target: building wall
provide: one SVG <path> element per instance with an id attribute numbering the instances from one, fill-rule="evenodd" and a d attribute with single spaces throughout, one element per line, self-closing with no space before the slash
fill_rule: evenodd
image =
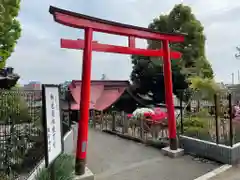
<path id="1" fill-rule="evenodd" d="M 236 84 L 232 85 L 228 85 L 228 89 L 232 94 L 232 100 L 233 102 L 231 103 L 235 103 L 238 99 L 239 102 L 240 98 L 240 84 Z"/>
<path id="2" fill-rule="evenodd" d="M 31 82 L 28 84 L 26 84 L 22 87 L 23 91 L 30 91 L 29 94 L 24 97 L 28 105 L 28 106 L 41 107 L 42 105 L 42 99 L 41 95 L 42 97 L 41 90 L 41 83 L 37 82 Z"/>
<path id="3" fill-rule="evenodd" d="M 25 84 L 23 87 L 24 90 L 41 90 L 41 83 L 39 82 L 30 82 L 29 84 Z"/>

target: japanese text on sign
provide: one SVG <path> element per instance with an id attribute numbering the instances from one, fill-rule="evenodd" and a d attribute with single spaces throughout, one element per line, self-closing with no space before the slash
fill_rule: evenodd
<path id="1" fill-rule="evenodd" d="M 56 106 L 55 99 L 56 99 L 53 94 L 50 95 L 51 103 L 51 110 L 52 118 L 51 123 L 52 127 L 51 131 L 52 129 L 52 142 L 53 140 L 52 144 L 53 148 L 56 148 L 56 136 L 55 138 L 56 133 L 55 120 L 55 110 Z"/>
<path id="2" fill-rule="evenodd" d="M 63 150 L 62 141 L 62 129 L 61 131 L 62 126 L 61 125 L 60 110 L 59 101 L 60 103 L 59 96 L 59 90 L 57 86 L 51 86 L 47 87 L 46 85 L 44 93 L 45 99 L 45 103 L 46 115 L 45 113 L 46 120 L 45 118 L 46 123 L 45 130 L 46 133 L 45 138 L 46 136 L 45 142 L 47 147 L 46 151 L 47 163 L 45 164 L 50 164 L 57 158 L 59 154 L 61 154 Z"/>

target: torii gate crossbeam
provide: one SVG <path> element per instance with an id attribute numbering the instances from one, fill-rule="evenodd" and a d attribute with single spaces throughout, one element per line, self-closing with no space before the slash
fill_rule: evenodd
<path id="1" fill-rule="evenodd" d="M 172 80 L 171 63 L 171 59 L 178 59 L 182 55 L 178 52 L 170 51 L 169 42 L 179 43 L 184 41 L 184 35 L 180 34 L 160 33 L 151 29 L 128 25 L 84 15 L 51 6 L 50 7 L 49 11 L 53 16 L 55 21 L 61 24 L 71 27 L 85 30 L 84 40 L 79 39 L 77 40 L 73 40 L 61 39 L 61 48 L 78 49 L 83 49 L 82 83 L 80 110 L 80 116 L 78 128 L 78 135 L 76 157 L 75 173 L 78 175 L 84 174 L 85 170 L 86 156 L 87 150 L 88 128 L 89 110 L 90 94 L 91 72 L 92 51 L 139 55 L 157 57 L 163 56 L 164 79 L 165 87 L 165 99 L 167 107 L 168 117 L 168 125 L 170 145 L 170 150 L 176 150 L 178 147 L 177 143 L 175 114 L 173 98 Z M 128 47 L 104 44 L 101 44 L 93 40 L 93 32 L 99 32 L 124 36 L 128 37 Z M 162 49 L 154 50 L 135 48 L 135 38 L 138 38 L 162 41 Z"/>
<path id="2" fill-rule="evenodd" d="M 150 50 L 138 48 L 135 47 L 135 42 L 131 44 L 131 42 L 129 42 L 129 47 L 120 46 L 104 44 L 101 44 L 95 41 L 93 41 L 92 44 L 92 50 L 98 52 L 118 53 L 120 54 L 139 55 L 145 56 L 158 57 L 163 56 L 164 52 L 163 53 L 163 49 L 154 50 Z M 81 49 L 83 50 L 85 45 L 84 44 L 84 40 L 80 39 L 77 40 L 61 39 L 61 48 L 74 49 Z M 181 58 L 181 53 L 175 51 L 171 51 L 173 52 L 170 52 L 171 59 L 177 59 Z"/>

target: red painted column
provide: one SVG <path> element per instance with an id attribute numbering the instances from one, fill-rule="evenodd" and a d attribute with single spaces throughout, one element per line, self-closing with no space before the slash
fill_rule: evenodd
<path id="1" fill-rule="evenodd" d="M 178 147 L 176 132 L 176 125 L 175 112 L 173 96 L 172 78 L 171 63 L 170 54 L 169 41 L 166 40 L 162 42 L 164 54 L 163 56 L 164 66 L 164 75 L 165 93 L 165 99 L 167 108 L 168 116 L 168 126 L 170 145 L 170 149 L 172 150 L 176 150 Z"/>
<path id="2" fill-rule="evenodd" d="M 85 173 L 85 168 L 87 151 L 88 131 L 89 110 L 90 95 L 91 75 L 91 70 L 92 50 L 92 45 L 93 31 L 91 28 L 87 28 L 86 30 L 85 28 L 85 39 L 84 43 L 85 43 L 83 54 L 82 73 L 81 97 L 80 108 L 80 118 L 78 122 L 78 133 L 77 146 L 76 155 L 75 174 L 77 175 L 81 175 Z"/>

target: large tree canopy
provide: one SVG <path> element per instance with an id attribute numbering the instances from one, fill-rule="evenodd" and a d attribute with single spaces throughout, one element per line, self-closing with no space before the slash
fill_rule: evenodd
<path id="1" fill-rule="evenodd" d="M 19 21 L 16 18 L 18 15 L 20 7 L 20 0 L 0 0 L 0 68 L 4 68 L 7 58 L 9 58 L 11 54 L 14 50 L 15 45 L 21 34 L 21 29 Z"/>
<path id="2" fill-rule="evenodd" d="M 192 12 L 190 7 L 180 4 L 176 5 L 168 15 L 162 15 L 154 19 L 152 23 L 150 23 L 149 28 L 156 30 L 160 32 L 175 33 L 186 33 L 186 37 L 184 42 L 180 43 L 170 44 L 171 49 L 178 51 L 182 53 L 182 58 L 178 60 L 172 60 L 173 91 L 178 97 L 180 91 L 188 88 L 190 84 L 190 77 L 196 77 L 206 78 L 213 79 L 213 71 L 205 55 L 205 37 L 203 33 L 204 29 L 200 22 L 196 18 Z M 153 58 L 138 56 L 133 56 L 132 59 L 133 66 L 133 70 L 131 75 L 131 79 L 135 87 L 136 93 L 144 94 L 148 94 L 152 97 L 155 102 L 163 102 L 165 98 L 164 97 L 164 78 L 162 66 L 162 62 L 161 58 Z M 157 49 L 161 48 L 161 42 L 152 41 L 148 41 L 148 48 L 153 49 Z"/>

